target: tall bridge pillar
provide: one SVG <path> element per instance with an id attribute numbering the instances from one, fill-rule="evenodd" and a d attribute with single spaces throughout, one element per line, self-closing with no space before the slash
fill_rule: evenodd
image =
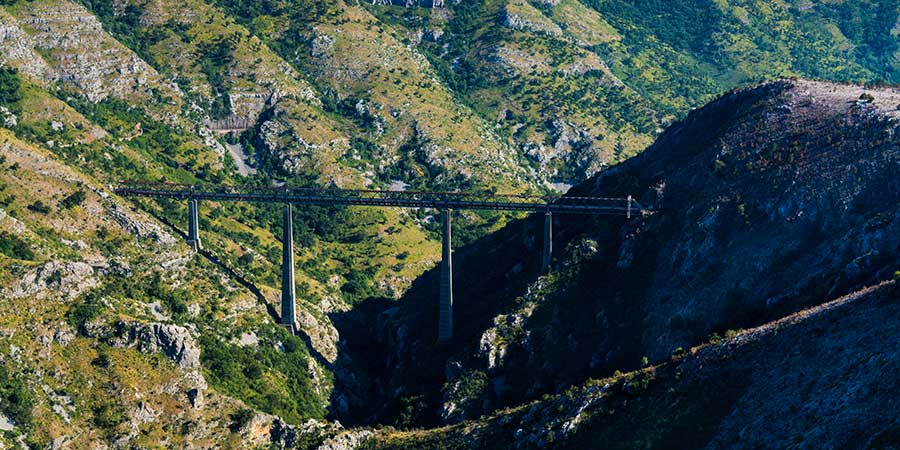
<path id="1" fill-rule="evenodd" d="M 199 251 L 202 247 L 199 235 L 198 204 L 198 200 L 191 198 L 188 203 L 189 214 L 188 243 L 195 252 Z"/>
<path id="2" fill-rule="evenodd" d="M 444 209 L 442 212 L 442 227 L 443 231 L 442 240 L 442 255 L 440 281 L 440 285 L 438 339 L 439 344 L 449 341 L 453 336 L 453 305 L 452 282 L 452 254 L 451 209 Z"/>
<path id="3" fill-rule="evenodd" d="M 284 204 L 283 229 L 283 239 L 282 282 L 281 313 L 281 324 L 287 328 L 290 333 L 294 334 L 296 330 L 295 323 L 295 300 L 294 277 L 294 259 L 293 244 L 292 221 L 292 207 L 290 203 Z"/>
<path id="4" fill-rule="evenodd" d="M 552 212 L 546 211 L 544 218 L 544 232 L 543 241 L 542 264 L 542 272 L 547 273 L 550 268 L 552 253 L 552 229 L 553 223 Z"/>

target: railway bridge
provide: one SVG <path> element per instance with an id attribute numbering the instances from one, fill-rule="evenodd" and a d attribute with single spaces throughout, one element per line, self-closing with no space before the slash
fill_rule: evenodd
<path id="1" fill-rule="evenodd" d="M 442 212 L 442 253 L 440 281 L 438 342 L 443 343 L 453 338 L 452 235 L 451 210 L 476 210 L 518 211 L 544 214 L 542 270 L 547 272 L 551 265 L 553 214 L 619 215 L 630 218 L 635 214 L 646 210 L 632 198 L 558 196 L 512 195 L 480 193 L 403 191 L 213 185 L 192 185 L 168 183 L 131 181 L 122 183 L 114 191 L 121 196 L 179 199 L 188 201 L 188 243 L 197 252 L 201 247 L 197 204 L 200 200 L 274 203 L 283 205 L 283 240 L 281 314 L 280 323 L 292 333 L 296 333 L 294 275 L 294 263 L 292 205 L 330 205 L 417 208 L 432 208 Z"/>

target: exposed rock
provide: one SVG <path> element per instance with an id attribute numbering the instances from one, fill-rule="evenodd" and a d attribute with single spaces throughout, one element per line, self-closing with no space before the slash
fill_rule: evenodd
<path id="1" fill-rule="evenodd" d="M 99 281 L 92 266 L 83 262 L 73 262 L 51 261 L 28 272 L 7 291 L 12 298 L 20 298 L 32 296 L 42 298 L 50 298 L 68 301 L 72 300 L 81 294 L 99 285 Z"/>
<path id="2" fill-rule="evenodd" d="M 246 333 L 242 333 L 238 340 L 238 345 L 245 347 L 249 346 L 253 347 L 258 346 L 259 342 L 258 336 L 253 332 L 248 332 Z"/>
<path id="3" fill-rule="evenodd" d="M 314 350 L 319 353 L 330 363 L 334 363 L 338 355 L 338 349 L 337 345 L 340 337 L 336 328 L 330 322 L 326 317 L 323 322 L 318 319 L 311 313 L 302 309 L 297 309 L 297 322 L 299 326 L 309 338 Z"/>
<path id="4" fill-rule="evenodd" d="M 335 40 L 334 38 L 328 35 L 324 34 L 319 34 L 312 42 L 312 48 L 311 52 L 314 57 L 321 57 L 325 55 L 332 50 Z"/>
<path id="5" fill-rule="evenodd" d="M 188 398 L 193 408 L 201 408 L 205 405 L 203 391 L 200 387 L 196 387 L 188 390 L 187 393 Z"/>
<path id="6" fill-rule="evenodd" d="M 184 369 L 198 369 L 200 365 L 200 349 L 194 337 L 188 329 L 178 325 L 172 324 L 153 323 L 147 324 L 119 321 L 109 335 L 103 336 L 108 343 L 115 347 L 134 347 L 143 352 L 148 353 L 162 352 Z"/>
<path id="7" fill-rule="evenodd" d="M 12 128 L 17 126 L 18 122 L 17 117 L 7 108 L 3 106 L 0 106 L 0 120 L 2 120 L 2 125 L 8 128 Z"/>
<path id="8" fill-rule="evenodd" d="M 133 213 L 129 211 L 117 202 L 106 202 L 106 212 L 127 232 L 141 238 L 151 239 L 161 245 L 166 246 L 171 246 L 176 244 L 177 240 L 171 235 L 154 222 L 140 219 Z"/>
<path id="9" fill-rule="evenodd" d="M 556 36 L 562 36 L 562 31 L 557 24 L 545 16 L 538 10 L 524 1 L 513 1 L 507 8 L 504 19 L 504 25 L 510 28 L 535 33 L 541 33 Z"/>
<path id="10" fill-rule="evenodd" d="M 324 422 L 311 419 L 299 426 L 289 425 L 279 418 L 275 418 L 272 423 L 270 431 L 270 443 L 279 449 L 299 449 L 302 443 L 307 443 L 311 441 L 323 441 L 329 437 L 334 435 L 341 431 L 342 428 L 339 422 Z"/>
<path id="11" fill-rule="evenodd" d="M 318 447 L 318 450 L 355 450 L 369 439 L 374 436 L 374 432 L 367 430 L 350 430 L 352 431 L 347 431 L 326 440 L 323 444 Z"/>
<path id="12" fill-rule="evenodd" d="M 96 102 L 111 95 L 120 98 L 139 91 L 144 93 L 150 86 L 150 79 L 159 79 L 156 71 L 130 51 L 105 33 L 99 20 L 81 6 L 73 3 L 61 2 L 57 3 L 43 3 L 24 10 L 25 14 L 17 20 L 29 30 L 32 39 L 23 41 L 50 51 L 59 50 L 61 57 L 54 53 L 53 67 L 44 74 L 52 81 L 59 81 L 71 84 L 81 90 L 88 99 Z"/>
<path id="13" fill-rule="evenodd" d="M 42 80 L 49 69 L 44 59 L 34 51 L 34 43 L 30 36 L 21 29 L 16 18 L 0 9 L 0 54 L 0 63 L 18 68 L 22 72 Z"/>
<path id="14" fill-rule="evenodd" d="M 559 221 L 554 245 L 572 249 L 557 261 L 545 287 L 537 282 L 509 289 L 512 268 L 521 263 L 535 267 L 524 237 L 541 232 L 533 220 L 515 224 L 456 254 L 460 294 L 454 304 L 479 321 L 460 321 L 452 355 L 465 364 L 459 372 L 487 370 L 492 380 L 506 375 L 508 405 L 560 390 L 567 382 L 639 367 L 644 354 L 653 362 L 669 360 L 674 349 L 697 344 L 714 332 L 720 334 L 833 298 L 861 285 L 883 280 L 900 268 L 900 211 L 894 198 L 900 191 L 900 157 L 893 106 L 900 102 L 900 94 L 886 88 L 874 92 L 875 101 L 864 109 L 854 106 L 860 87 L 806 81 L 780 80 L 729 93 L 668 130 L 655 145 L 637 157 L 571 189 L 572 196 L 642 193 L 637 200 L 658 210 L 629 221 L 603 218 Z M 447 354 L 434 351 L 432 298 L 433 291 L 412 288 L 381 327 L 382 342 L 392 350 L 385 360 L 387 385 L 405 397 L 421 393 L 406 378 L 442 378 Z M 580 139 L 578 132 L 563 121 L 552 124 L 556 143 L 563 146 Z M 435 411 L 448 404 L 437 387 L 424 394 L 433 398 Z M 779 105 L 789 105 L 791 114 L 779 113 Z M 437 283 L 432 272 L 421 281 Z M 506 321 L 519 313 L 522 321 Z M 505 404 L 490 394 L 485 399 Z M 534 303 L 530 316 L 523 309 Z"/>

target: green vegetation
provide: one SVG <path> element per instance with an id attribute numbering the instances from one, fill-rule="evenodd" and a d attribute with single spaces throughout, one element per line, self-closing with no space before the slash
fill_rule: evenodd
<path id="1" fill-rule="evenodd" d="M 225 393 L 243 400 L 253 407 L 279 416 L 291 423 L 298 423 L 309 418 L 322 418 L 325 414 L 324 400 L 313 390 L 309 376 L 308 353 L 302 340 L 279 329 L 262 329 L 259 346 L 242 346 L 224 342 L 211 335 L 203 335 L 200 342 L 202 349 L 201 361 L 206 370 L 210 384 Z"/>
<path id="2" fill-rule="evenodd" d="M 116 276 L 107 277 L 102 286 L 83 295 L 73 304 L 66 316 L 68 323 L 82 334 L 87 335 L 86 324 L 101 316 L 107 302 L 111 299 L 130 299 L 142 304 L 148 304 L 158 301 L 168 309 L 174 321 L 181 322 L 185 320 L 187 312 L 187 304 L 191 296 L 187 290 L 179 288 L 172 288 L 165 285 L 158 273 L 148 277 L 144 276 L 133 279 L 128 277 Z"/>
<path id="3" fill-rule="evenodd" d="M 0 365 L 0 412 L 15 422 L 16 425 L 27 428 L 31 425 L 32 419 L 32 406 L 33 400 L 29 389 L 27 385 L 12 375 L 6 365 Z"/>
<path id="4" fill-rule="evenodd" d="M 15 68 L 5 67 L 0 67 L 0 106 L 6 107 L 14 114 L 19 114 L 21 110 L 20 102 L 22 98 L 21 89 L 21 83 L 18 76 L 18 72 Z"/>
<path id="5" fill-rule="evenodd" d="M 13 234 L 6 232 L 0 232 L 0 253 L 15 259 L 26 260 L 33 260 L 35 256 L 29 244 Z"/>
<path id="6" fill-rule="evenodd" d="M 84 190 L 79 189 L 63 199 L 59 203 L 60 208 L 65 209 L 70 209 L 82 205 L 86 197 Z"/>
<path id="7" fill-rule="evenodd" d="M 228 428 L 233 432 L 238 432 L 249 423 L 252 418 L 253 418 L 254 412 L 253 410 L 246 408 L 241 408 L 230 415 L 231 423 Z"/>
<path id="8" fill-rule="evenodd" d="M 40 200 L 37 200 L 26 207 L 28 210 L 39 214 L 46 215 L 50 213 L 51 211 L 50 207 L 46 205 Z"/>
<path id="9" fill-rule="evenodd" d="M 74 303 L 68 312 L 66 318 L 69 325 L 76 329 L 82 335 L 88 335 L 87 324 L 99 317 L 104 308 L 102 295 L 106 292 L 106 289 L 98 289 L 90 292 L 84 295 Z"/>
<path id="10" fill-rule="evenodd" d="M 202 72 L 206 75 L 208 81 L 213 90 L 212 94 L 213 100 L 210 107 L 210 115 L 214 118 L 222 118 L 231 113 L 231 107 L 228 95 L 228 90 L 225 82 L 224 71 L 233 61 L 234 44 L 231 37 L 225 36 L 219 36 L 216 42 L 201 45 L 200 50 L 201 57 L 200 64 Z"/>
<path id="11" fill-rule="evenodd" d="M 79 95 L 73 94 L 66 99 L 71 106 L 117 138 L 126 141 L 128 146 L 151 161 L 159 161 L 169 180 L 190 182 L 199 180 L 217 183 L 223 181 L 223 174 L 212 169 L 209 162 L 199 159 L 209 151 L 189 132 L 151 118 L 144 109 L 121 100 L 110 98 L 94 103 Z M 61 156 L 74 162 L 80 159 L 85 159 L 97 166 L 106 176 L 117 176 L 121 179 L 147 179 L 148 171 L 122 152 L 116 152 L 110 162 L 106 156 L 109 152 L 104 147 L 90 146 L 75 146 Z"/>

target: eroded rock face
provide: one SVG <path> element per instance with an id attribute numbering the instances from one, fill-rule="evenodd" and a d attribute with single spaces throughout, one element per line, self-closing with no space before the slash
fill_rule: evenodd
<path id="1" fill-rule="evenodd" d="M 40 79 L 44 77 L 49 69 L 46 63 L 33 49 L 34 45 L 30 37 L 20 27 L 15 18 L 4 11 L 0 11 L 0 57 L 0 63 L 17 67 L 21 71 Z"/>
<path id="2" fill-rule="evenodd" d="M 200 349 L 193 334 L 186 328 L 178 325 L 157 323 L 144 324 L 120 321 L 115 326 L 106 338 L 109 344 L 115 347 L 134 347 L 143 352 L 148 353 L 161 352 L 185 369 L 198 369 L 200 365 Z"/>
<path id="3" fill-rule="evenodd" d="M 0 120 L 5 127 L 10 128 L 17 126 L 18 122 L 17 116 L 11 112 L 8 108 L 0 106 Z"/>
<path id="4" fill-rule="evenodd" d="M 281 418 L 273 418 L 269 432 L 270 440 L 270 444 L 279 449 L 297 449 L 306 442 L 315 441 L 324 441 L 329 437 L 334 436 L 342 430 L 340 423 L 310 420 L 300 425 L 292 425 L 285 423 Z"/>
<path id="5" fill-rule="evenodd" d="M 28 44 L 47 50 L 54 55 L 52 63 L 46 69 L 34 65 L 28 70 L 44 77 L 75 86 L 91 101 L 99 101 L 111 96 L 123 98 L 136 92 L 143 92 L 150 88 L 151 81 L 157 82 L 159 77 L 155 70 L 133 53 L 107 35 L 98 19 L 81 6 L 67 2 L 38 4 L 26 10 L 22 16 L 17 18 L 18 23 L 29 30 L 30 38 L 9 41 L 17 55 L 24 55 L 33 50 Z M 9 24 L 6 34 L 14 38 L 22 36 Z M 44 61 L 39 56 L 35 61 Z M 65 54 L 56 56 L 57 51 Z"/>
<path id="6" fill-rule="evenodd" d="M 368 430 L 357 430 L 353 431 L 348 431 L 326 440 L 317 450 L 352 450 L 356 449 L 362 444 L 372 437 L 374 433 Z"/>
<path id="7" fill-rule="evenodd" d="M 513 29 L 554 36 L 560 36 L 563 34 L 561 28 L 535 8 L 526 2 L 512 2 L 508 7 L 504 19 L 504 25 Z"/>
<path id="8" fill-rule="evenodd" d="M 171 246 L 176 244 L 177 240 L 169 233 L 160 227 L 157 223 L 141 219 L 134 213 L 117 203 L 113 202 L 108 202 L 106 209 L 107 214 L 127 232 L 132 234 L 141 238 L 151 239 L 161 245 L 166 246 Z"/>
<path id="9" fill-rule="evenodd" d="M 13 298 L 35 297 L 40 298 L 49 298 L 67 301 L 71 301 L 82 293 L 99 286 L 99 281 L 92 266 L 83 262 L 73 262 L 51 261 L 27 273 L 8 290 L 9 295 Z"/>

